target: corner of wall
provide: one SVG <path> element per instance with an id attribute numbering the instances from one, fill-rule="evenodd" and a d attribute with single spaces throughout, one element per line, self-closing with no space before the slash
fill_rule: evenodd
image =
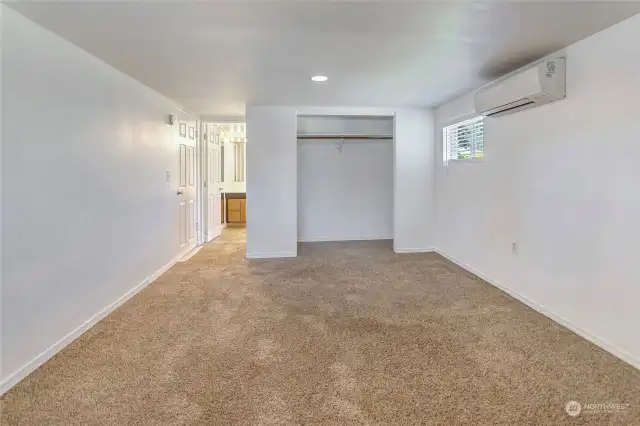
<path id="1" fill-rule="evenodd" d="M 433 249 L 434 180 L 433 159 L 434 115 L 432 109 L 398 109 L 395 114 L 394 145 L 394 250 L 429 251 Z"/>
<path id="2" fill-rule="evenodd" d="M 252 257 L 285 257 L 297 252 L 297 162 L 296 139 L 296 111 L 294 107 L 278 106 L 257 106 L 249 105 L 246 110 L 247 149 L 246 154 L 247 225 L 247 254 Z"/>

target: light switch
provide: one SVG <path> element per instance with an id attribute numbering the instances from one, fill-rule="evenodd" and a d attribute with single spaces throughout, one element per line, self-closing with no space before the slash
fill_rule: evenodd
<path id="1" fill-rule="evenodd" d="M 170 182 L 171 180 L 171 174 L 169 170 L 166 170 L 166 182 Z"/>

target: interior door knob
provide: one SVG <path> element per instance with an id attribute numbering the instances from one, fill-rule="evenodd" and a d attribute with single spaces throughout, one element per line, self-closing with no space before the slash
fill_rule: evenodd
<path id="1" fill-rule="evenodd" d="M 177 195 L 181 195 L 185 192 L 184 191 L 179 189 L 178 191 L 177 189 Z"/>

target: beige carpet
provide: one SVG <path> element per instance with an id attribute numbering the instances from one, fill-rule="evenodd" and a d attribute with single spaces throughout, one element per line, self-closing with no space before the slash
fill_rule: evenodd
<path id="1" fill-rule="evenodd" d="M 186 263 L 180 263 L 10 391 L 3 399 L 2 425 L 163 425 L 186 424 L 219 425 L 358 424 L 381 425 L 471 425 L 640 424 L 640 372 L 434 254 L 394 254 L 387 242 L 333 243 L 302 245 L 297 259 L 244 261 L 244 229 L 228 230 L 219 242 L 208 245 Z M 585 404 L 616 402 L 629 404 L 629 408 L 611 413 L 583 413 L 572 419 L 563 410 L 569 399 Z"/>

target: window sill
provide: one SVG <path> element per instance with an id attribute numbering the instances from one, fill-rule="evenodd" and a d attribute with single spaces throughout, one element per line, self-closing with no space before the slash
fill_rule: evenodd
<path id="1" fill-rule="evenodd" d="M 471 164 L 480 164 L 485 162 L 487 160 L 483 157 L 479 158 L 460 159 L 456 159 L 448 160 L 447 164 L 445 162 L 445 166 L 453 165 L 454 164 L 458 165 Z"/>

